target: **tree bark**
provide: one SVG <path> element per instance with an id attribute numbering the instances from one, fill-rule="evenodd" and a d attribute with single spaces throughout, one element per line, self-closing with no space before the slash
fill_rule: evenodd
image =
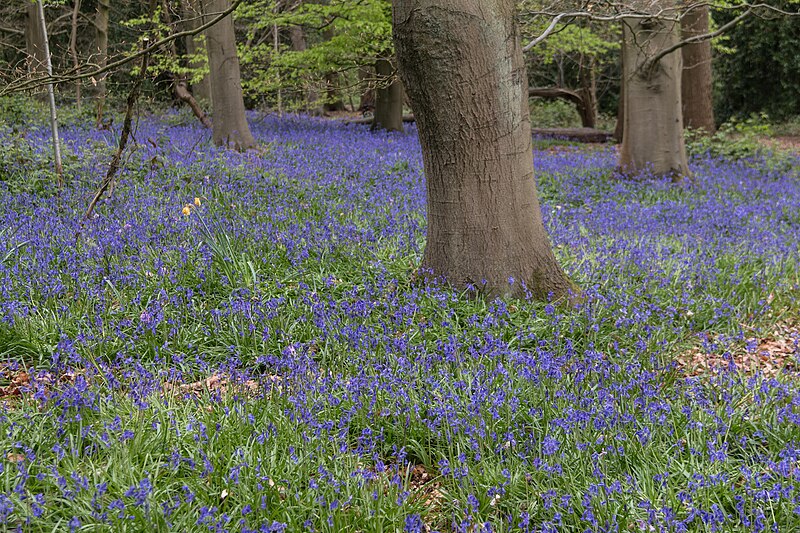
<path id="1" fill-rule="evenodd" d="M 358 110 L 359 112 L 364 113 L 373 112 L 375 108 L 375 98 L 374 83 L 372 79 L 372 71 L 367 67 L 360 67 L 358 71 L 358 76 L 361 92 Z"/>
<path id="2" fill-rule="evenodd" d="M 29 1 L 27 4 L 25 34 L 27 58 L 28 71 L 31 76 L 38 77 L 47 75 L 45 48 L 45 33 L 39 18 L 38 5 Z M 47 98 L 47 93 L 37 90 L 36 95 L 38 99 L 43 100 Z"/>
<path id="3" fill-rule="evenodd" d="M 212 128 L 212 124 L 208 117 L 190 91 L 188 82 L 185 75 L 176 74 L 175 72 L 166 72 L 172 78 L 173 90 L 176 97 L 181 101 L 187 104 L 204 127 L 208 128 Z M 168 27 L 172 27 L 172 17 L 168 0 L 162 0 L 162 14 L 165 23 Z M 179 60 L 178 53 L 175 41 L 171 41 L 166 47 L 175 62 Z M 153 8 L 150 12 L 154 12 Z"/>
<path id="4" fill-rule="evenodd" d="M 255 145 L 255 140 L 247 123 L 241 85 L 240 73 L 232 14 L 206 30 L 208 58 L 210 71 L 212 108 L 213 108 L 213 140 L 216 145 L 232 147 L 238 150 L 246 150 Z M 222 12 L 230 6 L 230 0 L 205 0 L 204 11 L 207 15 Z"/>
<path id="5" fill-rule="evenodd" d="M 77 49 L 78 15 L 79 17 L 81 1 L 79 0 L 74 0 L 73 9 L 71 19 L 71 25 L 69 50 L 73 63 L 73 67 L 77 73 L 80 73 L 80 63 L 78 58 Z M 81 98 L 82 80 L 78 79 L 75 83 L 76 99 L 76 106 L 79 113 L 81 110 Z"/>
<path id="6" fill-rule="evenodd" d="M 397 77 L 391 60 L 384 58 L 378 58 L 375 63 L 375 68 L 377 79 L 375 106 L 372 125 L 372 130 L 403 131 L 403 113 L 404 91 L 402 83 Z"/>
<path id="7" fill-rule="evenodd" d="M 394 0 L 393 20 L 395 46 L 402 78 L 416 115 L 426 177 L 428 217 L 427 242 L 421 268 L 459 288 L 473 286 L 491 296 L 525 296 L 526 288 L 536 299 L 567 298 L 575 288 L 555 260 L 542 220 L 533 171 L 531 130 L 527 100 L 527 77 L 514 19 L 514 1 L 508 0 Z"/>
<path id="8" fill-rule="evenodd" d="M 195 35 L 186 37 L 185 44 L 186 50 L 189 57 L 189 68 L 197 70 L 202 69 L 206 67 L 206 62 L 202 58 L 205 48 L 202 34 Z M 202 7 L 200 0 L 181 0 L 181 9 L 186 20 L 185 29 L 190 30 L 194 30 L 204 23 Z M 211 100 L 210 81 L 208 75 L 204 75 L 199 80 L 191 83 L 192 94 L 198 99 L 208 102 Z"/>
<path id="9" fill-rule="evenodd" d="M 713 133 L 716 128 L 713 110 L 712 85 L 712 58 L 711 41 L 707 40 L 699 43 L 689 44 L 682 48 L 683 67 L 681 88 L 682 96 L 684 128 L 701 129 L 708 133 Z M 681 23 L 682 40 L 700 35 L 709 33 L 709 6 L 702 6 L 690 10 L 684 13 Z"/>
<path id="10" fill-rule="evenodd" d="M 689 172 L 683 134 L 681 92 L 681 77 L 682 65 L 681 54 L 677 52 L 666 55 L 655 63 L 651 60 L 660 51 L 678 42 L 678 28 L 675 22 L 654 18 L 626 18 L 623 23 L 623 81 L 624 85 L 623 138 L 620 150 L 620 170 L 628 175 L 648 171 L 658 176 L 670 176 L 676 181 L 689 176 Z"/>
<path id="11" fill-rule="evenodd" d="M 319 92 L 311 80 L 306 80 L 305 94 L 302 96 L 305 100 L 305 104 L 302 108 L 308 113 L 314 115 L 321 115 L 325 112 L 320 102 Z M 294 25 L 290 27 L 289 32 L 292 50 L 299 52 L 305 51 L 307 47 L 306 33 L 302 26 Z"/>
<path id="12" fill-rule="evenodd" d="M 52 139 L 54 154 L 54 162 L 58 186 L 61 187 L 63 182 L 63 171 L 57 117 L 57 110 L 54 95 L 54 87 L 52 82 L 47 85 L 50 114 L 50 120 Z M 37 9 L 37 16 L 42 34 L 46 74 L 52 77 L 52 66 L 49 47 L 48 37 L 46 29 L 46 22 L 42 0 L 38 0 L 35 5 Z"/>
<path id="13" fill-rule="evenodd" d="M 596 81 L 594 60 L 590 57 L 581 57 L 580 70 L 580 81 L 581 85 L 579 93 L 581 94 L 582 105 L 577 108 L 581 118 L 583 128 L 595 128 L 597 119 L 598 109 L 596 94 Z"/>
<path id="14" fill-rule="evenodd" d="M 97 8 L 95 19 L 96 39 L 95 52 L 96 55 L 95 62 L 99 68 L 106 68 L 108 59 L 108 32 L 110 5 L 110 0 L 97 0 Z M 107 93 L 106 78 L 106 74 L 102 73 L 94 82 L 94 88 L 93 93 L 95 98 L 96 118 L 96 122 L 99 127 L 102 123 Z"/>

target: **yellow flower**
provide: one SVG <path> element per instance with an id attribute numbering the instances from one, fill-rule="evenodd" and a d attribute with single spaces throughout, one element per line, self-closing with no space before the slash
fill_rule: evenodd
<path id="1" fill-rule="evenodd" d="M 198 207 L 201 205 L 201 201 L 199 197 L 195 197 L 194 200 L 194 205 Z"/>
<path id="2" fill-rule="evenodd" d="M 182 210 L 183 215 L 189 216 L 191 213 L 191 205 L 188 204 L 184 206 Z"/>

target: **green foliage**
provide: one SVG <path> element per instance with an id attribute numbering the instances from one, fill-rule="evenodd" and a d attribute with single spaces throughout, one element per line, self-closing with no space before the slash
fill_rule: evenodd
<path id="1" fill-rule="evenodd" d="M 331 73 L 352 73 L 360 67 L 372 64 L 377 57 L 391 52 L 391 4 L 385 0 L 366 0 L 358 2 L 339 0 L 323 3 L 304 2 L 293 11 L 280 11 L 273 0 L 256 0 L 241 7 L 237 12 L 237 22 L 247 28 L 246 38 L 239 48 L 239 57 L 243 72 L 242 86 L 250 96 L 269 95 L 286 88 L 306 90 L 325 86 L 324 77 Z M 306 50 L 293 50 L 284 37 L 289 27 L 302 27 L 307 46 Z M 272 35 L 276 26 L 281 34 L 281 39 L 276 52 Z"/>
<path id="2" fill-rule="evenodd" d="M 773 13 L 750 17 L 729 31 L 724 42 L 728 53 L 717 54 L 714 64 L 715 86 L 715 112 L 719 120 L 726 120 L 733 116 L 747 116 L 753 113 L 765 112 L 775 120 L 784 120 L 797 114 L 800 104 L 800 93 L 797 89 L 796 79 L 800 79 L 800 56 L 797 52 L 797 43 L 800 38 L 800 26 L 795 16 L 779 16 Z M 798 3 L 790 0 L 780 0 L 769 4 L 790 12 L 798 12 Z M 719 25 L 723 24 L 735 16 L 730 10 L 720 10 L 712 15 Z"/>
<path id="3" fill-rule="evenodd" d="M 530 117 L 532 127 L 536 128 L 581 127 L 581 120 L 574 104 L 560 99 L 554 100 L 548 100 L 537 98 L 533 98 L 530 103 Z"/>
<path id="4" fill-rule="evenodd" d="M 706 131 L 698 130 L 686 130 L 686 143 L 687 151 L 693 155 L 700 155 L 709 154 L 713 156 L 734 159 L 740 159 L 762 155 L 767 151 L 761 140 L 772 135 L 772 128 L 765 113 L 760 115 L 753 115 L 745 120 L 741 121 L 734 118 L 722 125 L 715 134 L 709 136 Z"/>

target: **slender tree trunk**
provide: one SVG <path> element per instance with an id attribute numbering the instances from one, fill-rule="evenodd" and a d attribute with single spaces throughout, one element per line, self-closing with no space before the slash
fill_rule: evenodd
<path id="1" fill-rule="evenodd" d="M 77 48 L 78 17 L 80 12 L 81 0 L 74 0 L 71 22 L 71 27 L 69 49 L 75 71 L 79 74 L 80 72 L 80 63 L 78 57 Z M 79 113 L 81 109 L 81 97 L 82 81 L 77 79 L 75 83 L 76 105 Z"/>
<path id="2" fill-rule="evenodd" d="M 402 78 L 416 115 L 426 176 L 428 203 L 427 241 L 422 266 L 425 271 L 443 277 L 456 287 L 476 286 L 491 295 L 524 296 L 524 283 L 534 298 L 566 298 L 574 287 L 555 260 L 542 220 L 533 171 L 531 130 L 527 100 L 527 77 L 514 19 L 514 0 L 395 0 L 393 18 L 395 47 Z"/>
<path id="3" fill-rule="evenodd" d="M 339 74 L 335 72 L 331 72 L 324 75 L 326 99 L 324 106 L 324 111 L 329 112 L 343 111 L 345 108 L 344 103 L 339 93 Z"/>
<path id="4" fill-rule="evenodd" d="M 375 108 L 375 95 L 373 77 L 371 70 L 367 67 L 361 67 L 358 71 L 358 75 L 361 92 L 358 111 L 364 113 L 373 112 Z"/>
<path id="5" fill-rule="evenodd" d="M 319 101 L 319 92 L 311 80 L 305 80 L 305 96 L 304 94 L 305 103 L 303 107 L 306 112 L 315 115 L 322 115 L 324 111 Z M 289 31 L 291 46 L 293 51 L 301 52 L 307 50 L 307 41 L 305 31 L 302 26 L 296 25 L 292 25 Z"/>
<path id="6" fill-rule="evenodd" d="M 581 116 L 582 126 L 588 128 L 595 128 L 597 118 L 598 110 L 596 94 L 596 86 L 595 67 L 594 60 L 590 57 L 581 57 L 580 70 L 580 83 L 581 81 L 580 94 L 582 103 L 578 109 Z"/>
<path id="7" fill-rule="evenodd" d="M 40 77 L 47 75 L 45 47 L 45 31 L 40 22 L 37 3 L 28 2 L 27 5 L 25 34 L 28 72 L 32 77 Z M 37 99 L 42 100 L 47 99 L 47 94 L 37 89 L 35 93 Z"/>
<path id="8" fill-rule="evenodd" d="M 204 38 L 200 33 L 195 35 L 186 37 L 185 43 L 187 54 L 190 58 L 189 63 L 190 68 L 196 70 L 203 69 L 207 67 Z M 191 30 L 195 29 L 204 23 L 202 7 L 202 2 L 199 0 L 181 0 L 181 10 L 186 20 L 186 29 Z M 211 98 L 209 75 L 203 75 L 200 79 L 191 83 L 191 90 L 193 95 L 198 99 L 202 101 L 210 102 Z"/>
<path id="9" fill-rule="evenodd" d="M 50 112 L 50 119 L 55 168 L 59 188 L 63 182 L 63 171 L 57 117 L 57 112 L 54 95 L 54 90 L 53 83 L 48 83 L 47 88 Z M 42 0 L 38 0 L 36 4 L 39 23 L 42 33 L 46 74 L 52 77 L 52 66 L 46 29 L 46 22 Z"/>
<path id="10" fill-rule="evenodd" d="M 247 123 L 241 85 L 240 73 L 232 14 L 206 30 L 208 57 L 211 82 L 211 95 L 213 111 L 213 138 L 216 145 L 232 147 L 238 150 L 245 150 L 255 145 L 255 140 Z M 230 0 L 205 0 L 203 12 L 207 15 L 221 12 L 230 7 Z"/>
<path id="11" fill-rule="evenodd" d="M 676 180 L 689 176 L 689 172 L 683 134 L 681 94 L 681 82 L 682 60 L 679 51 L 669 54 L 654 63 L 653 59 L 661 51 L 678 42 L 678 28 L 675 22 L 654 18 L 628 18 L 623 23 L 623 81 L 624 85 L 623 137 L 620 153 L 620 170 L 633 175 L 647 170 L 659 176 L 670 175 Z"/>
<path id="12" fill-rule="evenodd" d="M 390 131 L 403 131 L 403 112 L 404 90 L 401 82 L 397 77 L 391 60 L 384 58 L 378 58 L 375 63 L 375 68 L 377 79 L 375 109 L 373 118 L 372 129 L 380 129 Z"/>
<path id="13" fill-rule="evenodd" d="M 682 94 L 684 128 L 701 129 L 708 133 L 713 133 L 716 127 L 714 118 L 712 92 L 712 57 L 711 42 L 709 40 L 699 43 L 686 45 L 682 49 L 683 67 L 681 88 Z M 682 18 L 681 29 L 682 38 L 686 39 L 709 32 L 709 6 L 702 6 L 687 11 Z"/>
<path id="14" fill-rule="evenodd" d="M 107 65 L 108 57 L 108 32 L 110 5 L 110 0 L 97 0 L 97 8 L 95 20 L 96 37 L 95 56 L 93 59 L 99 68 L 103 68 Z M 95 98 L 96 116 L 96 121 L 99 127 L 102 122 L 107 94 L 106 75 L 104 72 L 94 81 L 95 85 L 93 93 Z"/>

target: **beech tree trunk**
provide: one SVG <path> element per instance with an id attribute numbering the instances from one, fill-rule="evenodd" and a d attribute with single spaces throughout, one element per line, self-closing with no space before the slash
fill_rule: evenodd
<path id="1" fill-rule="evenodd" d="M 682 93 L 683 115 L 684 128 L 701 129 L 708 133 L 713 133 L 716 128 L 713 110 L 712 85 L 712 58 L 711 41 L 707 40 L 703 42 L 687 45 L 682 48 L 683 67 L 681 89 Z M 681 22 L 681 28 L 682 40 L 709 33 L 709 10 L 707 5 L 689 10 L 685 13 Z"/>
<path id="2" fill-rule="evenodd" d="M 305 93 L 303 97 L 305 99 L 304 110 L 308 113 L 314 115 L 322 115 L 324 111 L 320 101 L 319 93 L 311 80 L 306 80 L 307 87 L 305 87 Z M 302 26 L 296 25 L 291 25 L 289 32 L 292 49 L 294 51 L 301 52 L 307 50 L 307 41 L 305 31 Z"/>
<path id="3" fill-rule="evenodd" d="M 189 56 L 189 67 L 192 69 L 201 69 L 206 67 L 206 61 L 202 60 L 202 55 L 205 51 L 202 34 L 195 35 L 186 37 L 185 43 L 187 55 Z M 185 29 L 192 31 L 204 23 L 201 0 L 181 0 L 181 8 L 186 19 Z M 191 83 L 191 91 L 195 98 L 206 101 L 210 101 L 211 96 L 209 75 L 204 75 L 199 80 Z"/>
<path id="4" fill-rule="evenodd" d="M 679 51 L 668 54 L 657 61 L 653 61 L 659 52 L 678 42 L 678 28 L 675 22 L 655 18 L 627 18 L 623 24 L 623 81 L 624 85 L 623 136 L 620 152 L 620 168 L 623 173 L 632 174 L 649 171 L 658 176 L 671 176 L 675 181 L 689 176 L 689 172 L 683 134 L 681 91 L 682 59 Z"/>
<path id="5" fill-rule="evenodd" d="M 232 16 L 228 15 L 219 22 L 206 30 L 208 58 L 210 71 L 211 95 L 213 114 L 213 140 L 216 145 L 232 147 L 237 150 L 246 150 L 255 145 L 255 140 L 247 123 L 241 85 L 239 64 L 237 54 L 233 20 Z M 205 0 L 204 11 L 207 15 L 221 12 L 230 7 L 230 0 Z"/>
<path id="6" fill-rule="evenodd" d="M 108 57 L 108 32 L 110 5 L 110 0 L 97 0 L 97 4 L 95 20 L 95 50 L 93 59 L 99 68 L 106 68 Z M 102 73 L 97 79 L 92 80 L 94 86 L 92 92 L 95 98 L 96 118 L 98 126 L 102 123 L 107 93 L 106 80 L 106 74 Z"/>
<path id="7" fill-rule="evenodd" d="M 514 0 L 394 0 L 393 21 L 395 45 L 401 75 L 416 115 L 427 183 L 427 242 L 421 268 L 459 288 L 473 286 L 491 296 L 525 296 L 525 287 L 536 299 L 567 298 L 575 288 L 555 260 L 542 220 L 533 171 L 531 130 L 527 100 L 527 76 L 514 19 Z"/>
<path id="8" fill-rule="evenodd" d="M 377 79 L 375 106 L 372 125 L 373 130 L 380 129 L 390 131 L 403 131 L 403 114 L 404 90 L 401 82 L 397 77 L 391 60 L 384 58 L 378 58 L 375 63 L 375 68 Z"/>

